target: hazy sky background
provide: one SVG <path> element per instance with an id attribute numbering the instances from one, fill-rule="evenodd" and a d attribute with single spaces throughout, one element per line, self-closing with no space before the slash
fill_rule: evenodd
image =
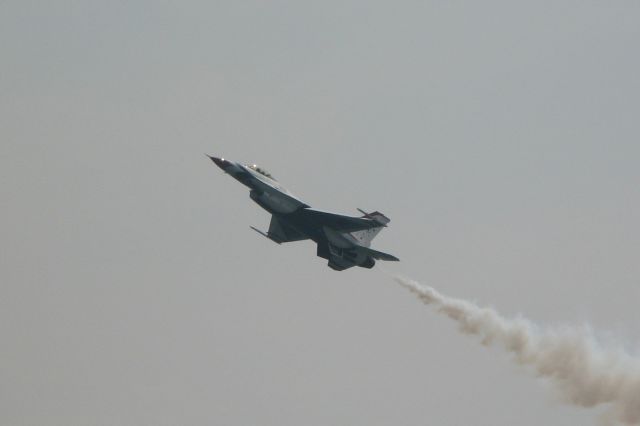
<path id="1" fill-rule="evenodd" d="M 279 246 L 250 231 L 249 225 L 267 228 L 270 217 L 249 199 L 247 190 L 204 158 L 204 152 L 264 166 L 282 183 L 314 207 L 354 214 L 356 207 L 385 212 L 393 221 L 372 246 L 402 258 L 399 264 L 378 264 L 428 284 L 447 294 L 492 305 L 507 316 L 522 314 L 541 324 L 591 324 L 605 340 L 618 341 L 637 354 L 640 343 L 640 123 L 640 3 L 633 1 L 408 1 L 404 2 L 196 1 L 0 1 L 0 241 L 0 423 L 8 425 L 463 425 L 592 425 L 599 412 L 562 405 L 548 385 L 515 366 L 507 355 L 457 333 L 453 324 L 431 312 L 379 270 L 354 269 L 339 273 L 330 270 L 309 241 Z"/>

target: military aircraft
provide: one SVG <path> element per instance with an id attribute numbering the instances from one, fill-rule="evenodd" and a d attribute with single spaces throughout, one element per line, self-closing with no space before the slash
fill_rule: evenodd
<path id="1" fill-rule="evenodd" d="M 252 226 L 251 228 L 262 235 L 279 244 L 289 242 L 311 239 L 317 244 L 317 256 L 328 260 L 328 266 L 334 270 L 341 271 L 354 266 L 358 266 L 371 269 L 375 264 L 375 260 L 399 261 L 395 256 L 371 249 L 370 242 L 391 220 L 380 212 L 367 213 L 358 209 L 364 216 L 354 217 L 321 211 L 310 207 L 277 182 L 267 171 L 256 165 L 246 165 L 207 155 L 222 170 L 250 188 L 250 198 L 272 215 L 268 232 L 263 232 Z"/>

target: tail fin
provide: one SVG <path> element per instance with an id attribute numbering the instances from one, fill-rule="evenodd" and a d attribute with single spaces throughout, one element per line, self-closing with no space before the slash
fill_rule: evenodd
<path id="1" fill-rule="evenodd" d="M 383 214 L 377 211 L 372 213 L 368 213 L 358 208 L 357 210 L 363 214 L 363 218 L 371 219 L 379 223 L 381 225 L 379 227 L 353 232 L 351 234 L 361 245 L 365 247 L 369 247 L 372 241 L 382 229 L 382 228 L 387 226 L 390 221 L 390 219 Z"/>
<path id="2" fill-rule="evenodd" d="M 386 226 L 390 221 L 390 219 L 383 214 L 377 211 L 376 211 L 372 213 L 368 213 L 363 210 L 358 208 L 357 210 L 362 213 L 364 218 L 372 219 L 379 223 L 383 226 Z"/>

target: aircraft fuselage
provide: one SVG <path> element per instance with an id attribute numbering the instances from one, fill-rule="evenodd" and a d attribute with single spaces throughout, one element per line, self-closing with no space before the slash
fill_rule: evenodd
<path id="1" fill-rule="evenodd" d="M 281 185 L 264 170 L 255 165 L 248 166 L 220 158 L 210 157 L 213 162 L 230 175 L 250 189 L 250 198 L 265 210 L 272 214 L 271 224 L 267 233 L 252 227 L 257 232 L 278 243 L 310 239 L 317 243 L 317 255 L 328 260 L 328 265 L 333 269 L 342 270 L 356 265 L 367 268 L 374 267 L 375 259 L 388 260 L 399 260 L 393 256 L 370 249 L 369 244 L 373 237 L 390 221 L 387 217 L 377 212 L 357 218 L 325 212 L 313 209 Z"/>

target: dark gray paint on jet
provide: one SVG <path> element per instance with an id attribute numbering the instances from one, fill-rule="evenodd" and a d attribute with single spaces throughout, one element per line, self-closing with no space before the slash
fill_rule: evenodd
<path id="1" fill-rule="evenodd" d="M 278 244 L 309 239 L 317 243 L 317 255 L 328 260 L 328 266 L 339 271 L 355 266 L 371 268 L 375 265 L 375 260 L 399 261 L 395 256 L 374 250 L 369 247 L 372 240 L 391 220 L 380 212 L 367 213 L 361 210 L 362 217 L 354 217 L 320 211 L 310 207 L 277 182 L 269 173 L 256 165 L 245 165 L 220 158 L 208 156 L 220 168 L 243 184 L 250 188 L 250 198 L 272 215 L 269 230 L 265 233 L 253 227 L 250 227 Z"/>

